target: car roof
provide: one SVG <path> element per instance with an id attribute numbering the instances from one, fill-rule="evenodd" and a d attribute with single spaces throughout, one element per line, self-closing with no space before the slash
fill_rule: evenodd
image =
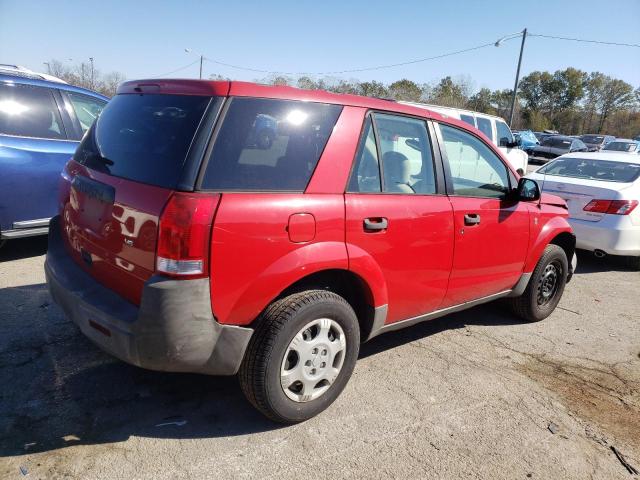
<path id="1" fill-rule="evenodd" d="M 558 159 L 567 158 L 612 161 L 618 161 L 628 163 L 636 163 L 640 164 L 640 156 L 634 155 L 630 155 L 625 152 L 601 151 L 599 152 L 576 152 L 570 153 L 557 157 Z"/>
<path id="2" fill-rule="evenodd" d="M 478 116 L 502 121 L 506 123 L 505 119 L 502 117 L 485 113 L 460 108 L 443 106 L 436 105 L 418 102 L 410 102 L 402 101 L 398 103 L 416 106 L 420 108 L 431 109 L 444 110 L 448 110 L 453 111 L 459 113 Z"/>
<path id="3" fill-rule="evenodd" d="M 348 94 L 333 93 L 322 90 L 310 90 L 287 86 L 276 86 L 237 81 L 215 81 L 184 79 L 147 79 L 123 82 L 119 87 L 116 94 L 155 93 L 160 93 L 180 95 L 198 95 L 252 97 L 295 100 L 352 106 L 430 118 L 436 120 L 444 120 L 456 126 L 477 134 L 477 130 L 464 122 L 441 114 L 430 109 L 392 100 Z"/>
<path id="4" fill-rule="evenodd" d="M 612 143 L 619 142 L 634 143 L 638 143 L 638 141 L 632 139 L 620 138 L 616 138 Z"/>
<path id="5" fill-rule="evenodd" d="M 0 83 L 9 83 L 59 89 L 61 90 L 84 94 L 102 99 L 108 102 L 109 98 L 97 92 L 57 81 L 46 80 L 41 78 L 35 78 L 12 74 L 0 69 Z"/>

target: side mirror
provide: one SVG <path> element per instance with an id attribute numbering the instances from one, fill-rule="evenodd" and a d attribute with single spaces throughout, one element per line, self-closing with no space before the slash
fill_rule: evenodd
<path id="1" fill-rule="evenodd" d="M 519 179 L 517 190 L 517 195 L 519 200 L 526 201 L 534 201 L 539 199 L 541 195 L 540 189 L 536 181 L 528 178 L 523 177 Z"/>

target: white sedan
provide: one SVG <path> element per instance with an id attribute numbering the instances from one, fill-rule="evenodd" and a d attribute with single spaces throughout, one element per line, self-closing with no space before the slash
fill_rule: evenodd
<path id="1" fill-rule="evenodd" d="M 640 156 L 614 152 L 582 152 L 562 155 L 526 176 L 537 181 L 542 191 L 562 197 L 567 203 L 569 210 L 569 221 L 576 235 L 577 248 L 592 251 L 599 257 L 610 255 L 626 256 L 633 267 L 640 269 L 640 175 Z"/>

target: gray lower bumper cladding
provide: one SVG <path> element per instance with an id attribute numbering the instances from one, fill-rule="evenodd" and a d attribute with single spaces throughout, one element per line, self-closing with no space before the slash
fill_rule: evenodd
<path id="1" fill-rule="evenodd" d="M 57 216 L 51 221 L 45 270 L 48 287 L 53 299 L 82 332 L 101 348 L 121 360 L 151 370 L 200 373 L 214 375 L 233 375 L 238 371 L 253 329 L 219 324 L 211 312 L 209 279 L 176 280 L 155 276 L 148 280 L 144 286 L 141 303 L 139 308 L 99 283 L 77 265 L 66 251 L 61 238 Z"/>

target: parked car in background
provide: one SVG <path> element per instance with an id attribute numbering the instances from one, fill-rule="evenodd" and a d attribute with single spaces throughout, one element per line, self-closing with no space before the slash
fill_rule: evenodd
<path id="1" fill-rule="evenodd" d="M 640 157 L 623 153 L 605 151 L 596 153 L 573 153 L 561 156 L 527 176 L 536 180 L 544 191 L 561 197 L 566 201 L 569 208 L 569 219 L 577 238 L 577 248 L 593 251 L 597 256 L 614 255 L 626 256 L 630 264 L 636 269 L 640 269 L 640 209 L 637 205 L 640 201 Z"/>
<path id="2" fill-rule="evenodd" d="M 615 139 L 615 137 L 610 135 L 590 134 L 585 134 L 580 136 L 580 138 L 587 146 L 589 151 L 599 151 L 605 147 L 609 143 Z"/>
<path id="3" fill-rule="evenodd" d="M 519 176 L 490 140 L 462 121 L 420 108 L 378 99 L 248 83 L 164 79 L 124 83 L 86 135 L 64 171 L 59 198 L 59 214 L 52 219 L 45 270 L 51 297 L 93 342 L 121 360 L 155 370 L 238 376 L 248 400 L 267 417 L 282 423 L 302 422 L 326 409 L 344 389 L 353 370 L 362 340 L 502 297 L 524 321 L 540 321 L 553 312 L 575 267 L 574 243 L 565 202 L 557 196 L 541 194 L 537 182 Z M 277 136 L 268 148 L 257 148 L 248 138 L 261 114 L 277 120 Z M 135 224 L 151 223 L 143 237 Z"/>
<path id="4" fill-rule="evenodd" d="M 529 160 L 533 162 L 540 162 L 544 163 L 566 153 L 573 152 L 588 151 L 587 146 L 579 139 L 561 135 L 551 135 L 542 140 L 540 145 L 530 148 L 526 150 L 529 155 Z"/>
<path id="5" fill-rule="evenodd" d="M 637 141 L 629 139 L 623 139 L 617 138 L 617 139 L 609 143 L 603 147 L 602 151 L 613 151 L 627 153 L 636 154 L 640 154 L 640 141 Z"/>
<path id="6" fill-rule="evenodd" d="M 518 148 L 519 144 L 508 125 L 503 118 L 478 112 L 467 110 L 413 102 L 398 102 L 422 108 L 425 108 L 439 113 L 465 122 L 481 131 L 497 147 L 503 152 L 513 167 L 522 175 L 526 172 L 528 164 L 528 156 L 522 150 Z"/>
<path id="7" fill-rule="evenodd" d="M 74 152 L 83 134 L 90 126 L 109 99 L 89 90 L 72 86 L 52 76 L 33 72 L 21 67 L 2 65 L 0 69 L 0 242 L 9 239 L 44 234 L 48 231 L 49 220 L 57 210 L 57 190 L 61 172 L 65 164 Z"/>
<path id="8" fill-rule="evenodd" d="M 521 149 L 525 150 L 528 148 L 532 148 L 540 143 L 540 142 L 534 133 L 530 130 L 522 130 L 514 133 L 516 139 L 519 143 Z"/>
<path id="9" fill-rule="evenodd" d="M 558 135 L 557 133 L 551 133 L 544 131 L 546 132 L 534 132 L 534 134 L 540 143 L 545 139 L 551 136 Z"/>

